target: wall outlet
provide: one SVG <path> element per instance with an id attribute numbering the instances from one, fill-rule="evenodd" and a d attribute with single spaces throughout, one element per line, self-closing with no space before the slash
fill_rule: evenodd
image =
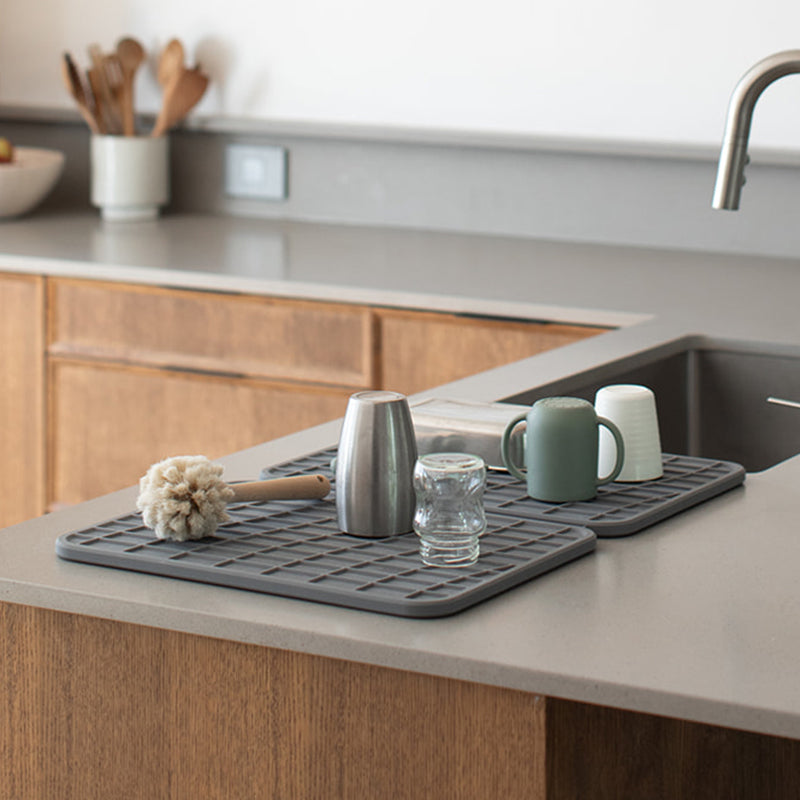
<path id="1" fill-rule="evenodd" d="M 232 144 L 226 147 L 225 191 L 228 196 L 240 198 L 274 200 L 284 200 L 287 196 L 287 152 L 285 148 L 277 146 L 256 146 Z"/>

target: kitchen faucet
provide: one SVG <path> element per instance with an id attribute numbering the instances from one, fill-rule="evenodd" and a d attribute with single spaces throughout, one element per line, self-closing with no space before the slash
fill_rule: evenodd
<path id="1" fill-rule="evenodd" d="M 800 50 L 789 50 L 776 53 L 760 61 L 744 74 L 734 89 L 730 99 L 712 203 L 714 209 L 738 210 L 741 188 L 744 183 L 744 168 L 749 161 L 747 149 L 753 110 L 757 101 L 764 89 L 776 80 L 787 75 L 800 72 Z"/>

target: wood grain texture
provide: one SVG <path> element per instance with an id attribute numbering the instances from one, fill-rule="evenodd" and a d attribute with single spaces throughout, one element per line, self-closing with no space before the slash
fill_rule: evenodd
<path id="1" fill-rule="evenodd" d="M 468 318 L 447 314 L 383 310 L 378 312 L 381 348 L 380 383 L 381 387 L 409 394 L 462 378 L 601 333 L 606 329 L 546 323 Z"/>
<path id="2" fill-rule="evenodd" d="M 787 800 L 799 796 L 800 745 L 798 741 L 565 701 L 505 689 L 31 607 L 0 603 L 0 784 L 3 800 L 94 800 L 138 798 L 204 799 L 227 798 L 502 798 L 688 800 L 719 797 L 728 800 Z"/>
<path id="3" fill-rule="evenodd" d="M 460 318 L 449 314 L 395 311 L 343 305 L 56 278 L 48 280 L 48 312 L 47 507 L 74 503 L 135 483 L 152 462 L 171 455 L 198 452 L 214 458 L 338 417 L 344 414 L 347 396 L 359 388 L 388 388 L 409 394 L 600 332 L 596 328 Z"/>
<path id="4" fill-rule="evenodd" d="M 544 798 L 544 704 L 538 697 L 504 689 L 16 605 L 0 604 L 0 638 L 6 650 L 0 665 L 0 784 L 5 800 L 96 800 L 143 798 L 223 800 L 254 798 L 398 798 L 480 799 Z"/>
<path id="5" fill-rule="evenodd" d="M 800 797 L 800 741 L 723 728 L 715 726 L 547 698 L 547 795 L 550 800 L 618 800 L 625 797 L 646 800 L 697 800 L 701 798 L 732 800 L 793 800 Z"/>
<path id="6" fill-rule="evenodd" d="M 76 356 L 135 364 L 186 368 L 220 374 L 298 380 L 345 386 L 370 388 L 374 383 L 371 311 L 361 306 L 284 299 L 65 279 L 48 280 L 49 351 L 55 355 Z"/>
<path id="7" fill-rule="evenodd" d="M 136 483 L 153 462 L 175 455 L 201 454 L 213 459 L 343 415 L 350 390 L 241 379 L 229 379 L 186 372 L 80 362 L 51 358 L 49 369 L 48 447 L 50 455 L 47 496 L 51 505 L 73 504 Z"/>
<path id="8" fill-rule="evenodd" d="M 0 455 L 0 528 L 44 513 L 44 444 L 43 433 L 44 409 L 44 280 L 36 276 L 0 274 Z"/>

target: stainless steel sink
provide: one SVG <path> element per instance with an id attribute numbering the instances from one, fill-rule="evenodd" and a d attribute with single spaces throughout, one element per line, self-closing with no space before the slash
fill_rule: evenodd
<path id="1" fill-rule="evenodd" d="M 503 402 L 529 404 L 542 397 L 564 394 L 582 397 L 592 401 L 597 388 L 611 383 L 636 383 L 648 386 L 656 393 L 663 450 L 667 452 L 736 461 L 750 472 L 760 471 L 800 453 L 800 410 L 768 403 L 767 397 L 773 396 L 800 402 L 800 348 L 781 345 L 762 345 L 694 337 L 688 337 L 617 361 L 611 362 L 505 399 Z"/>

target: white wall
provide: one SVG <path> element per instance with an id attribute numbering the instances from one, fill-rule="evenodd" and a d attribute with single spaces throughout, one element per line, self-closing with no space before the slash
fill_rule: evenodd
<path id="1" fill-rule="evenodd" d="M 203 115 L 517 133 L 540 135 L 716 145 L 720 139 L 728 96 L 741 74 L 759 59 L 778 50 L 800 48 L 800 5 L 792 0 L 604 0 L 546 0 L 285 0 L 257 3 L 245 0 L 0 0 L 0 104 L 55 108 L 71 107 L 60 80 L 59 55 L 67 49 L 86 64 L 85 47 L 94 40 L 108 49 L 122 34 L 136 35 L 154 54 L 175 34 L 211 74 L 215 84 L 197 111 Z M 800 149 L 800 76 L 790 76 L 769 88 L 758 104 L 751 141 L 754 146 Z M 151 64 L 137 83 L 140 110 L 154 111 L 159 101 Z"/>

